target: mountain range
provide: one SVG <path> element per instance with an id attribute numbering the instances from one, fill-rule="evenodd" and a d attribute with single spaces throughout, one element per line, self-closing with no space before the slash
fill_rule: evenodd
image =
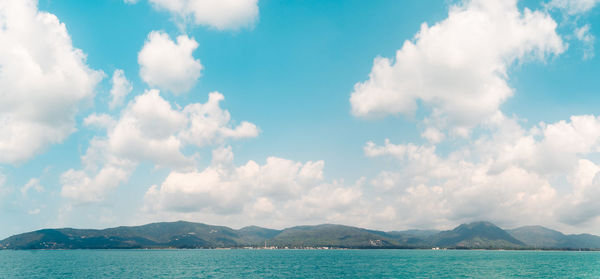
<path id="1" fill-rule="evenodd" d="M 600 250 L 600 237 L 588 234 L 566 235 L 560 232 L 539 226 L 530 226 L 507 230 L 502 229 L 489 222 L 476 222 L 460 225 L 452 230 L 444 231 L 431 230 L 381 231 L 341 225 L 327 224 L 312 226 L 299 226 L 278 230 L 252 226 L 237 230 L 227 227 L 179 221 L 173 222 L 154 223 L 140 226 L 124 226 L 100 230 L 64 228 L 60 229 L 44 229 L 12 236 L 0 241 L 0 249 L 122 249 L 145 248 L 153 249 L 170 248 L 311 248 L 319 247 L 336 248 L 437 248 L 466 249 L 573 249 Z"/>

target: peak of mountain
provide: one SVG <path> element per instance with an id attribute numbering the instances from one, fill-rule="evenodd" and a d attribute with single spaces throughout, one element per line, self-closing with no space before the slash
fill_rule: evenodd
<path id="1" fill-rule="evenodd" d="M 540 226 L 522 227 L 506 231 L 489 222 L 476 222 L 460 225 L 449 231 L 421 230 L 395 231 L 389 232 L 332 224 L 292 227 L 280 230 L 251 226 L 236 230 L 228 227 L 182 221 L 145 224 L 141 226 L 124 226 L 100 230 L 64 228 L 58 229 L 44 229 L 12 236 L 0 242 L 0 249 L 119 249 L 142 248 L 184 248 L 259 247 L 270 246 L 296 248 L 306 247 L 371 248 L 422 248 L 439 247 L 452 248 L 515 249 L 538 248 L 563 249 L 600 249 L 600 237 L 588 234 L 568 235 Z"/>
<path id="2" fill-rule="evenodd" d="M 430 243 L 435 246 L 444 247 L 469 248 L 517 248 L 525 245 L 524 243 L 518 240 L 502 229 L 489 222 L 475 222 L 467 224 L 462 224 L 454 229 L 447 231 L 443 231 L 429 238 Z"/>

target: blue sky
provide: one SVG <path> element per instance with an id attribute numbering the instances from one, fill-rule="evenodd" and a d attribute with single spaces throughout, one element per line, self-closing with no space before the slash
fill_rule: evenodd
<path id="1" fill-rule="evenodd" d="M 508 227 L 536 223 L 567 231 L 599 233 L 600 207 L 593 205 L 600 192 L 597 180 L 600 121 L 597 117 L 599 66 L 594 48 L 599 20 L 596 1 L 570 0 L 534 1 L 329 1 L 273 1 L 239 0 L 226 7 L 200 1 L 122 0 L 83 1 L 65 0 L 39 0 L 0 4 L 0 19 L 6 18 L 6 28 L 0 30 L 0 67 L 1 116 L 7 133 L 0 133 L 0 152 L 13 155 L 0 156 L 0 216 L 6 225 L 0 232 L 0 237 L 43 227 L 103 227 L 182 219 L 238 227 L 252 224 L 273 227 L 321 223 L 339 223 L 380 229 L 447 228 L 462 222 L 485 219 Z M 45 71 L 36 76 L 18 66 L 22 52 Z M 116 87 L 113 74 L 121 69 L 131 90 Z M 373 67 L 377 57 L 388 59 L 389 65 L 378 75 Z M 112 90 L 125 92 L 121 103 L 111 108 Z M 218 91 L 225 99 L 209 108 L 209 93 Z M 62 23 L 70 40 L 53 33 Z M 27 80 L 26 86 L 10 82 L 13 74 Z M 40 15 L 54 15 L 59 22 L 40 20 Z M 28 111 L 52 111 L 33 118 Z M 414 53 L 406 48 L 405 41 L 414 45 Z M 64 81 L 52 82 L 58 76 L 69 76 Z M 217 114 L 201 116 L 205 109 Z M 186 47 L 177 37 L 192 43 Z"/>

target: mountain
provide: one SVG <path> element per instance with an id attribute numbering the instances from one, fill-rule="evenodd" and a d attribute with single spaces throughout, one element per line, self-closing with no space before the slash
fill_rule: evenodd
<path id="1" fill-rule="evenodd" d="M 567 244 L 562 248 L 581 249 L 600 249 L 600 237 L 595 235 L 587 234 L 572 234 L 567 236 Z"/>
<path id="2" fill-rule="evenodd" d="M 119 227 L 100 230 L 84 230 L 67 228 L 61 229 L 45 229 L 10 237 L 0 242 L 0 247 L 15 249 L 91 249 L 114 248 L 161 248 L 165 247 L 186 248 L 197 248 L 232 247 L 240 243 L 241 236 L 232 228 L 180 221 L 169 223 L 155 223 L 141 226 L 129 227 Z"/>
<path id="3" fill-rule="evenodd" d="M 458 248 L 484 248 L 488 249 L 501 248 L 518 248 L 526 245 L 512 236 L 507 232 L 493 224 L 489 222 L 474 222 L 469 224 L 463 224 L 450 231 L 443 231 L 427 238 L 430 244 L 437 247 Z"/>
<path id="4" fill-rule="evenodd" d="M 515 238 L 523 242 L 529 247 L 538 248 L 553 249 L 600 249 L 600 237 L 588 234 L 566 235 L 560 232 L 540 226 L 526 226 L 507 231 Z"/>
<path id="5" fill-rule="evenodd" d="M 143 248 L 230 248 L 275 246 L 281 248 L 331 247 L 340 248 L 430 248 L 435 247 L 465 249 L 519 249 L 538 248 L 561 249 L 600 249 L 600 237 L 588 234 L 568 235 L 539 226 L 522 227 L 506 231 L 488 222 L 477 222 L 461 225 L 452 230 L 445 231 L 425 230 L 392 231 L 387 232 L 333 224 L 327 224 L 312 226 L 299 226 L 278 230 L 252 226 L 242 228 L 238 230 L 223 226 L 216 226 L 182 221 L 155 223 L 139 226 L 125 226 L 100 230 L 63 228 L 59 229 L 44 229 L 12 236 L 0 242 L 0 249 L 120 249 Z"/>
<path id="6" fill-rule="evenodd" d="M 512 236 L 526 244 L 528 246 L 536 248 L 561 248 L 565 246 L 566 242 L 566 237 L 563 233 L 540 226 L 526 226 L 524 227 L 516 228 L 508 231 Z"/>
<path id="7" fill-rule="evenodd" d="M 270 244 L 280 246 L 292 246 L 296 247 L 305 246 L 315 247 L 324 246 L 356 248 L 363 247 L 380 247 L 401 246 L 400 242 L 388 236 L 385 232 L 369 230 L 353 227 L 339 225 L 325 224 L 314 226 L 299 226 L 286 229 L 269 241 Z"/>
<path id="8" fill-rule="evenodd" d="M 276 230 L 252 226 L 236 230 L 227 227 L 206 225 L 206 224 L 179 221 L 170 223 L 156 223 L 140 226 L 111 228 L 102 230 L 82 230 L 69 228 L 59 229 L 45 229 L 12 236 L 0 242 L 0 248 L 9 249 L 116 249 L 139 248 L 210 248 L 243 247 L 247 246 L 260 247 L 264 246 L 265 242 L 270 246 L 305 247 L 328 246 L 348 248 L 373 248 L 411 246 L 401 239 L 389 236 L 384 232 L 339 225 L 323 225 L 294 227 L 282 230 Z"/>

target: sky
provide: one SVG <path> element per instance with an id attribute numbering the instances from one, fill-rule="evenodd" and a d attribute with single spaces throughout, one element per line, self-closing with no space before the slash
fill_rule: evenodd
<path id="1" fill-rule="evenodd" d="M 600 28 L 598 0 L 462 0 L 378 1 L 171 0 L 0 0 L 0 239 L 21 232 L 50 227 L 102 228 L 165 221 L 185 220 L 238 228 L 249 225 L 282 228 L 298 225 L 332 223 L 386 230 L 451 228 L 461 223 L 485 220 L 506 228 L 537 224 L 570 233 L 600 233 L 600 118 L 597 111 L 600 104 L 600 67 L 595 46 Z"/>

